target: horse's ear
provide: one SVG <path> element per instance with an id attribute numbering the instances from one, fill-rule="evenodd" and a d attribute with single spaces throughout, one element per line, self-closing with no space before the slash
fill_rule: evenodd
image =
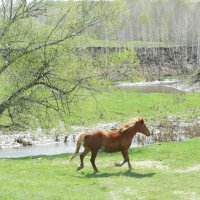
<path id="1" fill-rule="evenodd" d="M 139 121 L 141 124 L 144 124 L 144 121 L 142 117 Z"/>

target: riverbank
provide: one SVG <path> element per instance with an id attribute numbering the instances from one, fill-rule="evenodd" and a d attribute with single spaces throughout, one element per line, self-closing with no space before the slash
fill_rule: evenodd
<path id="1" fill-rule="evenodd" d="M 63 128 L 64 127 L 60 127 L 48 130 L 43 130 L 39 128 L 35 130 L 18 131 L 5 133 L 0 131 L 0 150 L 4 149 L 11 148 L 17 149 L 23 146 L 33 146 L 55 144 L 64 143 L 68 144 L 69 143 L 75 142 L 75 137 L 78 133 L 82 131 L 86 131 L 92 129 L 99 129 L 106 130 L 114 128 L 116 128 L 118 123 L 115 122 L 111 123 L 100 123 L 90 127 L 82 126 L 73 126 L 70 131 L 66 132 Z M 63 130 L 63 133 L 61 133 L 57 134 L 57 129 L 59 129 Z"/>
<path id="2" fill-rule="evenodd" d="M 196 93 L 200 93 L 200 83 L 193 83 L 187 84 L 181 81 L 177 80 L 171 80 L 165 79 L 167 80 L 162 81 L 140 82 L 122 82 L 117 84 L 116 87 L 123 88 L 130 88 L 132 87 L 136 89 L 136 91 L 143 91 L 145 90 L 141 88 L 147 87 L 149 88 L 149 92 L 155 92 L 157 89 L 157 92 L 171 93 L 180 92 L 187 92 L 192 93 L 190 92 Z M 171 90 L 167 88 L 174 88 L 174 90 Z"/>
<path id="3" fill-rule="evenodd" d="M 72 153 L 75 148 L 75 137 L 79 132 L 93 129 L 108 130 L 115 128 L 119 128 L 119 123 L 114 123 L 103 124 L 99 124 L 95 126 L 89 127 L 74 127 L 74 132 L 66 136 L 66 135 L 53 136 L 35 132 L 27 132 L 17 133 L 9 136 L 7 135 L 0 135 L 0 144 L 1 148 L 0 153 L 0 158 L 14 158 L 30 156 L 43 155 L 53 155 L 63 153 Z M 200 136 L 200 118 L 192 122 L 178 122 L 172 119 L 169 119 L 164 122 L 162 122 L 156 125 L 147 125 L 151 132 L 151 137 L 146 137 L 139 133 L 133 138 L 131 147 L 138 147 L 140 146 L 154 144 L 154 143 L 159 144 L 162 142 L 177 141 L 185 141 L 195 137 Z M 23 142 L 19 143 L 19 138 Z M 67 142 L 65 140 L 67 136 Z"/>
<path id="4" fill-rule="evenodd" d="M 98 174 L 94 174 L 89 160 L 90 156 L 86 156 L 85 161 L 85 167 L 81 172 L 76 172 L 76 167 L 79 163 L 79 158 L 75 159 L 74 162 L 69 163 L 70 154 L 65 154 L 53 156 L 41 156 L 16 159 L 0 159 L 0 183 L 1 187 L 0 192 L 0 199 L 30 199 L 34 200 L 39 199 L 71 199 L 75 200 L 77 199 L 86 200 L 91 199 L 92 194 L 92 200 L 129 199 L 140 199 L 147 200 L 152 199 L 157 200 L 200 199 L 200 193 L 199 189 L 200 181 L 200 139 L 196 138 L 186 142 L 171 142 L 131 149 L 129 154 L 131 163 L 134 169 L 129 172 L 126 164 L 121 168 L 113 166 L 113 163 L 121 161 L 122 157 L 120 153 L 107 154 L 103 153 L 99 153 L 96 160 L 96 164 L 100 171 Z"/>

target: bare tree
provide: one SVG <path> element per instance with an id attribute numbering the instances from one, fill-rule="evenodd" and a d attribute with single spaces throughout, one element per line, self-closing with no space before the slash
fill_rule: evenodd
<path id="1" fill-rule="evenodd" d="M 23 125 L 29 124 L 29 118 L 37 118 L 42 115 L 44 119 L 54 114 L 64 120 L 66 113 L 69 113 L 70 103 L 72 103 L 80 90 L 96 91 L 95 85 L 91 83 L 94 79 L 98 81 L 100 77 L 100 73 L 98 69 L 93 69 L 93 60 L 89 54 L 81 50 L 80 42 L 88 29 L 113 19 L 117 21 L 120 10 L 116 10 L 118 3 L 110 2 L 80 1 L 82 2 L 48 2 L 41 0 L 40 1 L 12 0 L 7 1 L 1 0 L 0 17 L 0 83 L 3 90 L 0 99 L 0 119 L 7 117 L 11 123 Z"/>

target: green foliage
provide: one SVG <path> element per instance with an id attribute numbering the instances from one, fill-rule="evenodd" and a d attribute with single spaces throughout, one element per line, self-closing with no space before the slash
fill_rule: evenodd
<path id="1" fill-rule="evenodd" d="M 50 121 L 53 127 L 59 120 L 65 120 L 64 116 L 69 114 L 70 105 L 74 102 L 78 102 L 80 94 L 87 90 L 91 92 L 101 89 L 110 82 L 106 78 L 101 76 L 101 69 L 96 67 L 96 60 L 88 52 L 77 47 L 84 35 L 88 35 L 87 30 L 97 25 L 110 26 L 114 18 L 115 26 L 120 18 L 118 15 L 122 11 L 121 6 L 123 7 L 123 1 L 109 2 L 80 1 L 54 2 L 33 1 L 29 2 L 17 0 L 11 7 L 11 2 L 5 5 L 11 9 L 0 10 L 0 15 L 5 17 L 0 17 L 0 26 L 2 29 L 0 35 L 0 48 L 2 48 L 0 54 L 0 83 L 1 87 L 0 108 L 0 125 L 5 125 L 5 118 L 10 120 L 7 122 L 12 125 L 22 125 L 26 127 L 39 125 L 44 126 L 48 125 Z"/>
<path id="2" fill-rule="evenodd" d="M 114 81 L 121 80 L 134 80 L 139 77 L 141 77 L 141 76 L 138 72 L 137 68 L 139 65 L 139 61 L 137 57 L 135 49 L 131 48 L 127 48 L 129 49 L 123 49 L 120 51 L 109 52 L 102 54 L 101 52 L 97 52 L 95 56 L 95 65 L 102 70 L 102 77 L 106 77 L 110 80 Z"/>
<path id="3" fill-rule="evenodd" d="M 137 57 L 136 52 L 134 49 L 129 49 L 131 48 L 127 49 L 126 49 L 120 52 L 116 52 L 111 54 L 112 55 L 108 55 L 108 59 L 107 57 L 108 62 L 112 64 L 116 64 L 120 66 L 127 65 L 133 65 L 131 66 L 139 65 L 139 61 Z"/>

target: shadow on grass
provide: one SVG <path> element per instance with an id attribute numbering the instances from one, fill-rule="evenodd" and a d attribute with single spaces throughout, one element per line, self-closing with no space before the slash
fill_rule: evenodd
<path id="1" fill-rule="evenodd" d="M 71 153 L 63 153 L 63 154 L 47 155 L 42 155 L 26 156 L 22 157 L 10 158 L 3 158 L 1 159 L 16 160 L 23 160 L 38 159 L 44 159 L 51 160 L 57 158 L 63 158 L 67 160 L 69 160 L 71 155 Z"/>
<path id="2" fill-rule="evenodd" d="M 91 178 L 102 178 L 116 176 L 125 176 L 139 178 L 149 178 L 155 175 L 155 173 L 150 173 L 142 174 L 130 171 L 130 170 L 123 172 L 105 173 L 97 173 L 87 174 L 84 176 L 78 178 L 86 178 L 84 177 Z"/>

